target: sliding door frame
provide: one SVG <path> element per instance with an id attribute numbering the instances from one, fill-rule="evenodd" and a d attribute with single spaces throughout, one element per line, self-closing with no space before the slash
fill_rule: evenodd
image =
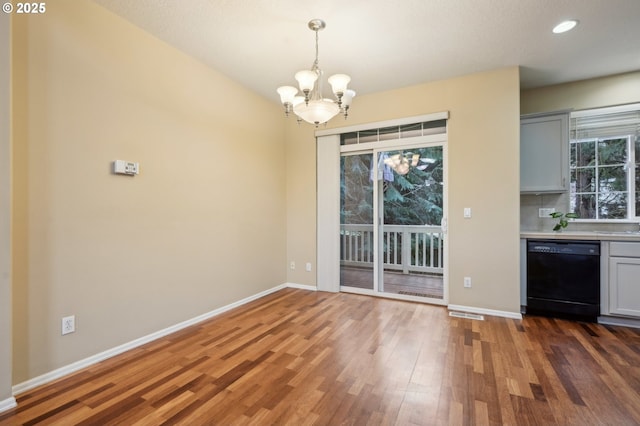
<path id="1" fill-rule="evenodd" d="M 340 253 L 339 241 L 340 223 L 339 211 L 340 207 L 340 134 L 334 134 L 317 138 L 317 215 L 316 219 L 317 227 L 317 290 L 321 291 L 340 292 L 340 267 L 339 263 Z"/>
<path id="2" fill-rule="evenodd" d="M 444 246 L 443 281 L 444 290 L 441 304 L 446 305 L 449 299 L 448 282 L 448 237 L 446 227 L 448 208 L 448 165 L 447 132 L 439 134 L 378 142 L 372 142 L 340 146 L 340 135 L 344 133 L 415 123 L 448 119 L 448 112 L 444 112 L 421 116 L 328 130 L 316 131 L 317 157 L 317 218 L 317 287 L 318 291 L 340 292 L 340 158 L 342 153 L 369 152 L 378 152 L 382 150 L 418 146 L 432 146 L 441 145 L 443 150 L 444 171 L 443 228 L 445 242 Z M 440 301 L 415 297 L 371 292 L 378 296 L 421 301 L 440 304 Z M 374 224 L 377 219 L 379 214 L 375 213 Z"/>

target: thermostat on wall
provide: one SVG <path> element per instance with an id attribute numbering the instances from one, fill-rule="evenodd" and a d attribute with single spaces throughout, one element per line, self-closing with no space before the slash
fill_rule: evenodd
<path id="1" fill-rule="evenodd" d="M 129 162 L 122 160 L 114 160 L 114 173 L 116 174 L 135 175 L 139 174 L 139 163 L 135 162 Z"/>

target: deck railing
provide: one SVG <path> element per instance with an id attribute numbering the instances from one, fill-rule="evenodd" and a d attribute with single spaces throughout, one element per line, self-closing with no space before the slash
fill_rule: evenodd
<path id="1" fill-rule="evenodd" d="M 441 274 L 443 270 L 443 238 L 441 226 L 434 226 L 384 225 L 382 239 L 384 266 L 386 270 L 399 270 L 406 274 L 410 272 L 417 272 Z M 374 260 L 373 249 L 374 245 L 373 234 L 373 225 L 342 224 L 340 240 L 341 248 L 341 264 L 347 266 L 356 266 L 371 267 Z"/>

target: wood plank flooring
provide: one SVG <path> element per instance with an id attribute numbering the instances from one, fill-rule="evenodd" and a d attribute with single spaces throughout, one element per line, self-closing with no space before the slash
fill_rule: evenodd
<path id="1" fill-rule="evenodd" d="M 488 317 L 483 321 L 450 317 L 443 307 L 343 293 L 334 294 L 287 288 L 202 323 L 100 363 L 78 373 L 18 396 L 18 407 L 0 416 L 0 425 L 424 425 L 640 425 L 640 330 L 535 317 L 522 320 Z"/>

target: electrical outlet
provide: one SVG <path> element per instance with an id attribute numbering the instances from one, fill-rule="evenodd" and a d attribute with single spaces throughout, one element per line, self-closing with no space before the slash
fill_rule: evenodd
<path id="1" fill-rule="evenodd" d="M 62 335 L 64 335 L 75 332 L 75 316 L 73 315 L 71 316 L 63 317 L 62 320 Z"/>
<path id="2" fill-rule="evenodd" d="M 551 214 L 555 212 L 555 208 L 539 208 L 539 217 L 542 218 L 549 218 Z"/>
<path id="3" fill-rule="evenodd" d="M 307 262 L 305 268 L 306 266 L 306 271 L 309 272 L 312 270 L 312 264 L 309 262 Z"/>
<path id="4" fill-rule="evenodd" d="M 290 264 L 290 268 L 291 270 L 295 270 L 295 261 L 291 261 Z"/>
<path id="5" fill-rule="evenodd" d="M 471 288 L 471 277 L 464 277 L 464 287 L 467 288 Z"/>

